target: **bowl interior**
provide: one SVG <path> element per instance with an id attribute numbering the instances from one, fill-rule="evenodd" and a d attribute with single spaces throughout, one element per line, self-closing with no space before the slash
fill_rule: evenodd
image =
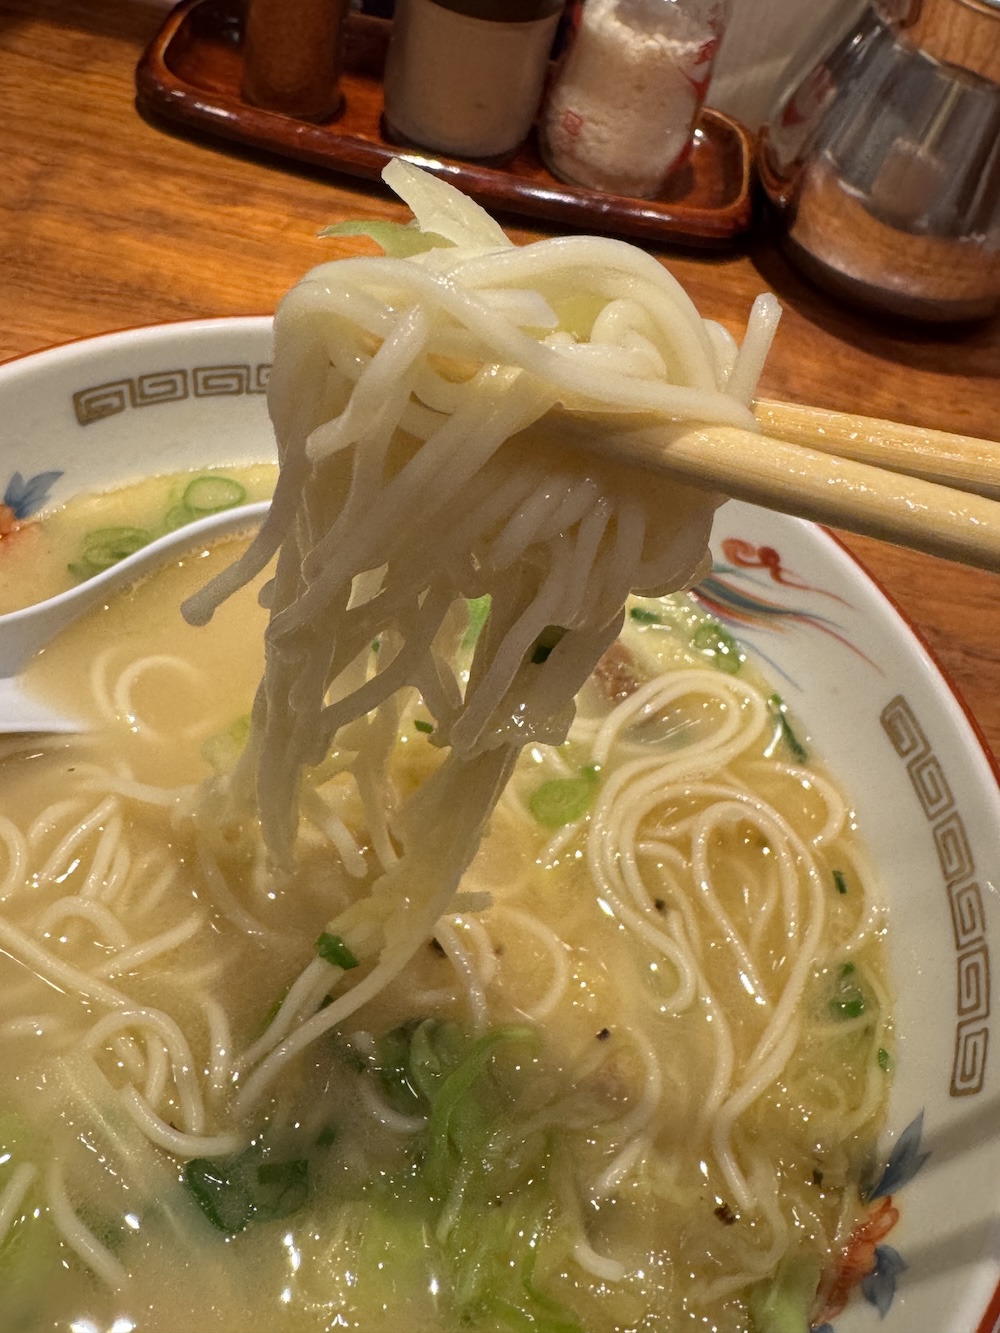
<path id="1" fill-rule="evenodd" d="M 1000 946 L 1000 797 L 990 760 L 963 708 L 920 643 L 880 591 L 832 537 L 811 525 L 731 501 L 720 510 L 714 532 L 713 608 L 731 625 L 792 708 L 848 791 L 890 903 L 890 939 L 898 1006 L 898 1056 L 885 1150 L 883 1192 L 899 1210 L 899 1221 L 880 1243 L 876 1276 L 836 1322 L 836 1333 L 856 1333 L 876 1326 L 888 1333 L 973 1333 L 993 1327 L 985 1320 L 1000 1274 L 995 1242 L 1000 1223 L 1000 1054 L 990 1044 L 990 961 Z M 86 340 L 0 365 L 0 416 L 6 422 L 0 464 L 4 500 L 41 510 L 82 491 L 101 490 L 152 474 L 270 460 L 275 455 L 264 395 L 271 354 L 271 320 L 246 318 L 167 325 Z"/>
<path id="2" fill-rule="evenodd" d="M 897 1057 L 884 1158 L 888 1170 L 879 1193 L 899 1209 L 899 1221 L 880 1243 L 881 1281 L 874 1281 L 836 1322 L 836 1333 L 876 1327 L 896 1333 L 971 1333 L 978 1329 L 998 1283 L 995 1240 L 1000 1211 L 1000 1066 L 990 1043 L 990 955 L 997 950 L 1000 801 L 994 768 L 964 708 L 921 643 L 879 589 L 833 537 L 810 524 L 733 502 L 721 509 L 713 532 L 714 579 L 729 588 L 736 611 L 732 626 L 808 729 L 816 747 L 845 785 L 889 902 L 889 939 L 897 1006 Z"/>
<path id="3" fill-rule="evenodd" d="M 31 506 L 30 512 L 60 504 L 79 492 L 106 490 L 149 475 L 188 470 L 211 463 L 221 466 L 274 459 L 275 450 L 266 411 L 266 387 L 271 357 L 271 320 L 265 316 L 155 326 L 85 339 L 0 365 L 0 400 L 5 424 L 0 479 L 6 504 L 18 500 Z"/>

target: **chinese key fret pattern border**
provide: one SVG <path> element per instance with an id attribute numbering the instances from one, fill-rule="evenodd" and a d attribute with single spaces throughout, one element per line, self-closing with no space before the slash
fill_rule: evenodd
<path id="1" fill-rule="evenodd" d="M 133 377 L 125 377 L 79 390 L 72 395 L 74 413 L 80 426 L 86 426 L 131 409 L 136 409 L 193 398 L 265 393 L 271 363 L 232 363 L 149 372 Z"/>
<path id="2" fill-rule="evenodd" d="M 905 762 L 910 780 L 932 832 L 939 866 L 948 897 L 956 954 L 956 1032 L 950 1092 L 953 1097 L 976 1095 L 983 1088 L 989 1043 L 990 989 L 990 963 L 983 893 L 976 879 L 976 868 L 964 824 L 942 767 L 906 698 L 897 694 L 881 712 L 881 724 L 898 756 Z"/>

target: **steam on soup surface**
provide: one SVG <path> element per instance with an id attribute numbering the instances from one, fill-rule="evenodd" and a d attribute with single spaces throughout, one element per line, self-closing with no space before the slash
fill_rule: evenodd
<path id="1" fill-rule="evenodd" d="M 864 1210 L 858 1187 L 885 1102 L 890 1035 L 881 910 L 843 793 L 803 747 L 808 739 L 726 635 L 686 597 L 633 603 L 623 636 L 586 688 L 567 744 L 524 752 L 454 908 L 401 976 L 292 1060 L 249 1107 L 237 1099 L 253 1069 L 324 1002 L 334 968 L 360 986 L 368 973 L 325 925 L 365 895 L 376 865 L 358 791 L 333 758 L 310 776 L 294 879 L 274 880 L 253 837 L 221 832 L 202 784 L 236 762 L 261 664 L 264 615 L 248 587 L 201 630 L 181 621 L 179 602 L 233 556 L 232 543 L 169 568 L 72 629 L 34 664 L 35 687 L 93 720 L 93 735 L 10 750 L 0 771 L 0 1327 L 6 1333 L 154 1330 L 491 1330 L 803 1329 L 829 1296 L 837 1256 Z M 409 793 L 441 760 L 427 716 L 414 696 L 402 715 L 387 801 Z M 486 608 L 471 606 L 467 639 Z"/>

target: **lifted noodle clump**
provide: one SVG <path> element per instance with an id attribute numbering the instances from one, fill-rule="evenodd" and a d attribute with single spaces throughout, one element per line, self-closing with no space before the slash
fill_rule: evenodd
<path id="1" fill-rule="evenodd" d="M 573 718 L 573 697 L 620 630 L 627 594 L 660 594 L 686 587 L 704 570 L 712 515 L 723 497 L 602 455 L 602 442 L 636 425 L 659 424 L 665 440 L 692 422 L 756 427 L 748 404 L 776 322 L 774 299 L 758 297 L 742 350 L 720 326 L 704 321 L 678 283 L 654 258 L 620 241 L 571 235 L 516 248 L 486 213 L 451 187 L 397 160 L 386 169 L 385 180 L 414 209 L 408 228 L 371 224 L 388 256 L 339 260 L 313 269 L 282 301 L 275 320 L 275 359 L 267 394 L 282 466 L 272 510 L 247 553 L 185 606 L 188 618 L 199 623 L 278 554 L 276 573 L 267 588 L 266 670 L 255 701 L 250 740 L 229 788 L 234 808 L 257 812 L 271 861 L 281 869 L 293 864 L 304 773 L 335 751 L 354 772 L 383 872 L 358 919 L 338 922 L 338 930 L 362 956 L 382 953 L 377 971 L 398 972 L 449 903 L 520 749 L 529 741 L 561 742 Z M 447 757 L 420 789 L 394 810 L 385 775 L 406 690 L 419 691 Z M 465 675 L 455 664 L 468 600 L 490 596 L 490 612 Z M 315 1017 L 330 1027 L 343 1015 L 336 1003 Z"/>

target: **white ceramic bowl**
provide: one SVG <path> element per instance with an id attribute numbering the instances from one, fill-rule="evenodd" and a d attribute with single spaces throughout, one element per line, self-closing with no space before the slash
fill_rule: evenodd
<path id="1" fill-rule="evenodd" d="M 835 1325 L 836 1333 L 993 1333 L 1000 1315 L 1000 1256 L 1000 1051 L 991 1040 L 991 956 L 1000 957 L 1000 799 L 995 772 L 966 713 L 926 651 L 883 595 L 831 536 L 808 524 L 732 502 L 719 512 L 715 532 L 716 571 L 703 593 L 771 676 L 849 792 L 891 903 L 891 954 L 898 999 L 898 1053 L 881 1185 L 900 1217 L 877 1242 L 876 1267 Z M 148 474 L 274 458 L 264 392 L 270 355 L 269 319 L 204 320 L 111 334 L 53 349 L 0 366 L 0 486 L 6 503 L 26 516 L 83 490 L 104 489 Z"/>

